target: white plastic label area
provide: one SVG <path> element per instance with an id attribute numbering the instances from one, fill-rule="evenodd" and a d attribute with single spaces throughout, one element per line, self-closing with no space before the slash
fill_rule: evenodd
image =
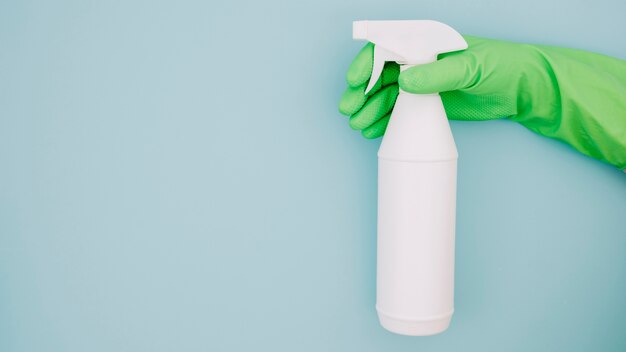
<path id="1" fill-rule="evenodd" d="M 377 299 L 376 307 L 381 324 L 389 331 L 406 335 L 423 336 L 436 334 L 448 329 L 454 309 L 454 269 L 457 150 L 439 94 L 418 95 L 400 91 L 379 151 L 378 208 Z M 379 78 L 386 60 L 400 63 L 402 70 L 412 66 L 436 61 L 438 54 L 467 48 L 467 44 L 461 35 L 447 25 L 435 21 L 418 20 L 414 21 L 357 21 L 353 23 L 353 38 L 375 43 L 373 73 L 366 91 L 370 90 Z"/>

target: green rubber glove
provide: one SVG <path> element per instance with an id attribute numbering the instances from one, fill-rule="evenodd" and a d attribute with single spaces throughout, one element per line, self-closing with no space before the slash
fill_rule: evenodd
<path id="1" fill-rule="evenodd" d="M 508 118 L 521 124 L 538 134 L 563 141 L 586 155 L 605 161 L 621 169 L 626 169 L 626 61 L 578 50 L 535 45 L 522 44 L 464 36 L 470 47 L 463 51 L 439 55 L 437 62 L 409 68 L 400 74 L 398 64 L 388 63 L 374 89 L 365 96 L 364 91 L 370 77 L 373 63 L 373 44 L 369 43 L 363 48 L 352 63 L 347 73 L 348 88 L 343 95 L 339 107 L 341 113 L 350 117 L 350 127 L 361 131 L 366 138 L 377 138 L 384 134 L 399 88 L 408 92 L 422 94 L 440 92 L 447 115 L 450 119 L 475 121 Z"/>

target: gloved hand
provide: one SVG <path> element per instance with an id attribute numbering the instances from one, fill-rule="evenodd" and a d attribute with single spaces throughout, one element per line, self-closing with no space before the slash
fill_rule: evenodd
<path id="1" fill-rule="evenodd" d="M 518 122 L 538 134 L 563 141 L 583 153 L 609 163 L 622 169 L 626 169 L 626 61 L 578 50 L 535 45 L 522 44 L 465 36 L 469 48 L 463 51 L 439 55 L 439 61 L 410 68 L 400 74 L 398 64 L 387 63 L 376 86 L 365 96 L 364 91 L 370 77 L 373 63 L 373 44 L 369 43 L 360 51 L 347 72 L 348 87 L 341 100 L 339 109 L 342 114 L 350 116 L 350 127 L 361 131 L 366 138 L 377 138 L 384 134 L 399 88 L 407 92 L 420 94 L 440 92 L 448 118 L 456 120 L 484 120 L 507 118 Z"/>

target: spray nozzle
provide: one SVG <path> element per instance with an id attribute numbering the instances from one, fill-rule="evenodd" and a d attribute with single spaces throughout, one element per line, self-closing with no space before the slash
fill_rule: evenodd
<path id="1" fill-rule="evenodd" d="M 461 35 L 450 27 L 440 22 L 428 20 L 407 20 L 403 21 L 353 21 L 353 39 L 367 40 L 375 44 L 372 74 L 368 86 L 364 92 L 368 94 L 381 75 L 385 62 L 393 61 L 403 65 L 414 65 L 435 62 L 438 54 L 466 49 L 467 44 Z"/>

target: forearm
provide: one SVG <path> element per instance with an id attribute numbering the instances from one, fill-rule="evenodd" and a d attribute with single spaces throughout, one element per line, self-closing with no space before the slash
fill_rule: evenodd
<path id="1" fill-rule="evenodd" d="M 584 51 L 537 46 L 537 53 L 542 56 L 546 66 L 545 80 L 539 84 L 545 85 L 545 94 L 554 95 L 553 99 L 545 99 L 554 103 L 549 106 L 541 106 L 541 102 L 536 102 L 531 110 L 521 114 L 515 119 L 530 129 L 545 136 L 563 141 L 586 155 L 609 163 L 621 169 L 626 169 L 626 61 Z"/>

